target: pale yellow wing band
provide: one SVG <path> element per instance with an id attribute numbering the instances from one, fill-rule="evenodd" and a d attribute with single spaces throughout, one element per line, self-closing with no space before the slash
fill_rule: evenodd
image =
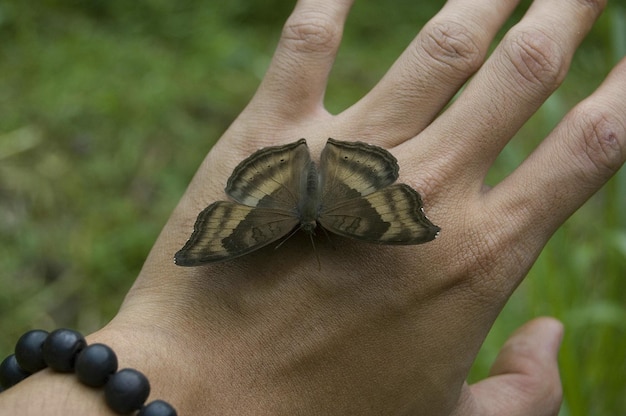
<path id="1" fill-rule="evenodd" d="M 338 201 L 362 195 L 367 195 L 377 190 L 385 187 L 395 182 L 398 177 L 399 167 L 394 156 L 381 147 L 370 145 L 360 142 L 348 142 L 338 141 L 331 138 L 327 143 L 321 155 L 320 162 L 320 175 L 321 197 L 322 201 Z"/>
<path id="2" fill-rule="evenodd" d="M 194 226 L 194 230 L 190 238 L 181 250 L 176 253 L 175 258 L 176 265 L 187 266 L 195 266 L 210 262 L 217 262 L 230 259 L 244 255 L 276 241 L 287 234 L 297 226 L 299 222 L 297 218 L 285 212 L 270 209 L 250 207 L 227 201 L 219 201 L 210 205 L 199 214 Z"/>
<path id="3" fill-rule="evenodd" d="M 243 161 L 236 167 L 228 181 L 225 191 L 234 200 L 242 204 L 250 206 L 281 208 L 287 210 L 293 210 L 297 205 L 303 191 L 302 187 L 306 185 L 306 177 L 312 163 L 306 142 L 303 138 L 296 142 L 281 146 L 270 147 L 259 150 Z"/>
<path id="4" fill-rule="evenodd" d="M 441 229 L 429 221 L 423 212 L 421 199 L 418 193 L 406 184 L 397 184 L 382 189 L 363 197 L 357 197 L 342 201 L 324 209 L 319 219 L 320 224 L 327 230 L 340 235 L 373 243 L 405 245 L 420 244 L 433 240 Z"/>

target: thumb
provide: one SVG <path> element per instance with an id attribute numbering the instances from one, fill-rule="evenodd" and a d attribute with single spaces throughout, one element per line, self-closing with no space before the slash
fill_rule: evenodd
<path id="1" fill-rule="evenodd" d="M 543 317 L 532 320 L 517 330 L 506 342 L 497 357 L 492 367 L 488 378 L 470 386 L 471 393 L 478 408 L 483 410 L 478 413 L 484 415 L 537 416 L 552 416 L 558 414 L 562 399 L 562 387 L 559 374 L 557 358 L 563 334 L 563 325 L 554 318 Z"/>

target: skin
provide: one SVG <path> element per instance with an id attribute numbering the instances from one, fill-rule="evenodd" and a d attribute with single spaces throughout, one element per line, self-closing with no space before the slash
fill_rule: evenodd
<path id="1" fill-rule="evenodd" d="M 209 153 L 154 246 L 136 282 L 114 320 L 87 340 L 107 343 L 117 352 L 121 367 L 135 367 L 147 374 L 153 387 L 151 397 L 171 401 L 181 414 L 224 415 L 557 415 L 562 395 L 556 359 L 563 328 L 552 318 L 536 318 L 515 332 L 503 347 L 488 378 L 470 387 L 464 379 L 491 325 L 554 231 L 616 172 L 626 159 L 626 60 L 621 61 L 591 96 L 576 106 L 515 171 L 491 189 L 484 186 L 484 176 L 503 147 L 562 81 L 575 49 L 605 6 L 605 1 L 535 0 L 525 17 L 509 31 L 488 59 L 486 53 L 495 35 L 519 1 L 513 0 L 451 0 L 422 30 L 377 85 L 357 103 L 339 115 L 328 114 L 323 105 L 324 91 L 351 2 L 344 0 L 300 0 L 286 24 L 274 58 L 254 98 Z M 187 240 L 197 213 L 214 200 L 224 199 L 223 186 L 235 165 L 260 147 L 291 142 L 306 136 L 312 155 L 318 155 L 328 137 L 369 142 L 389 149 L 399 159 L 401 179 L 421 192 L 429 218 L 443 229 L 438 239 L 425 245 L 402 247 L 382 247 L 340 239 L 337 251 L 323 237 L 316 240 L 319 268 L 307 237 L 299 233 L 276 251 L 270 247 L 233 261 L 194 268 L 175 267 L 171 257 Z M 0 396 L 0 414 L 43 414 L 111 414 L 102 401 L 102 391 L 85 388 L 72 377 L 41 371 Z M 449 108 L 441 110 L 472 75 L 472 79 Z"/>

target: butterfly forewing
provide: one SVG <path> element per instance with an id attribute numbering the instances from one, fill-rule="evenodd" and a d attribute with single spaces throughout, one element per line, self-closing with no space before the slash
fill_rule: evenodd
<path id="1" fill-rule="evenodd" d="M 225 190 L 228 195 L 236 201 L 242 204 L 254 207 L 268 207 L 293 211 L 298 204 L 302 193 L 302 187 L 306 185 L 306 177 L 312 163 L 305 139 L 282 146 L 270 147 L 259 150 L 239 164 L 235 169 L 229 179 Z"/>
<path id="2" fill-rule="evenodd" d="M 215 262 L 234 258 L 248 253 L 258 249 L 279 239 L 291 231 L 300 222 L 297 218 L 283 211 L 264 208 L 255 208 L 226 201 L 219 201 L 212 204 L 200 213 L 195 223 L 193 233 L 185 245 L 175 256 L 176 264 L 184 266 L 194 266 L 209 262 Z"/>
<path id="3" fill-rule="evenodd" d="M 430 241 L 435 238 L 440 229 L 427 219 L 422 209 L 422 202 L 418 193 L 407 185 L 403 184 L 397 184 L 379 190 L 363 197 L 356 197 L 338 201 L 330 205 L 320 213 L 319 223 L 326 229 L 334 233 L 347 237 L 383 244 L 413 245 Z"/>
<path id="4" fill-rule="evenodd" d="M 320 162 L 320 181 L 322 201 L 338 201 L 361 195 L 366 195 L 391 184 L 398 178 L 399 167 L 395 158 L 385 149 L 360 142 L 346 142 L 329 139 L 321 155 Z"/>

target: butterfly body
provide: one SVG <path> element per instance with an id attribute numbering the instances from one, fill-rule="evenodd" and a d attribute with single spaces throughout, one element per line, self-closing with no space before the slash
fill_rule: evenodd
<path id="1" fill-rule="evenodd" d="M 308 233 L 312 234 L 317 225 L 317 221 L 319 217 L 320 210 L 319 187 L 319 175 L 315 165 L 311 160 L 302 173 L 303 175 L 302 196 L 299 200 L 296 212 L 299 218 L 300 229 Z"/>
<path id="2" fill-rule="evenodd" d="M 396 159 L 385 149 L 359 142 L 345 142 L 329 139 L 320 158 L 319 170 L 312 160 L 304 138 L 293 143 L 261 149 L 240 163 L 234 170 L 224 191 L 233 201 L 219 201 L 210 205 L 199 214 L 190 239 L 175 256 L 176 265 L 193 266 L 239 257 L 276 241 L 297 229 L 313 234 L 317 226 L 346 237 L 381 244 L 420 244 L 434 239 L 440 230 L 424 216 L 420 195 L 406 184 L 394 184 L 398 176 L 399 169 Z"/>

